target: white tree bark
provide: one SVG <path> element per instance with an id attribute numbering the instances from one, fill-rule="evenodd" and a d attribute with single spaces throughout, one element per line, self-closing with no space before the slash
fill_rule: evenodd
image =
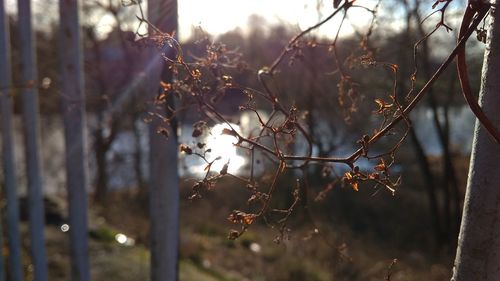
<path id="1" fill-rule="evenodd" d="M 151 281 L 173 281 L 178 279 L 178 255 L 179 233 L 179 190 L 177 133 L 175 129 L 158 118 L 154 118 L 150 125 L 150 189 L 151 243 L 150 247 L 151 253 Z M 148 19 L 161 30 L 169 33 L 177 29 L 177 0 L 148 0 Z M 151 80 L 154 86 L 150 100 L 154 100 L 160 89 L 160 79 L 166 82 L 170 82 L 172 74 L 157 52 L 154 59 L 158 60 L 159 64 Z M 167 129 L 169 134 L 169 139 L 156 131 L 160 127 Z M 164 105 L 160 108 L 151 109 L 163 115 L 167 114 Z"/>
<path id="2" fill-rule="evenodd" d="M 61 61 L 61 95 L 63 106 L 63 112 L 65 132 L 66 158 L 66 171 L 67 189 L 69 212 L 71 264 L 71 281 L 90 281 L 90 273 L 88 243 L 87 188 L 88 184 L 87 157 L 87 145 L 85 131 L 86 124 L 85 111 L 84 81 L 82 57 L 81 32 L 79 22 L 79 0 L 59 0 L 60 28 L 59 38 L 60 42 L 59 50 Z"/>
<path id="3" fill-rule="evenodd" d="M 44 227 L 45 223 L 41 168 L 39 155 L 38 102 L 37 79 L 35 45 L 31 19 L 31 4 L 30 0 L 18 0 L 18 17 L 20 36 L 21 68 L 21 81 L 23 88 L 22 92 L 23 114 L 23 123 L 28 183 L 29 220 L 30 228 L 30 247 L 34 272 L 34 281 L 47 281 L 48 277 L 47 261 L 44 240 Z"/>
<path id="4" fill-rule="evenodd" d="M 23 281 L 23 276 L 21 257 L 21 245 L 19 229 L 19 212 L 14 157 L 13 152 L 14 150 L 12 136 L 12 104 L 10 95 L 11 81 L 10 42 L 9 29 L 9 25 L 5 8 L 5 4 L 4 0 L 0 0 L 0 108 L 1 118 L 0 129 L 2 137 L 2 161 L 5 183 L 5 193 L 7 201 L 7 213 L 6 217 L 7 225 L 7 232 L 9 252 L 9 260 L 10 276 L 12 281 Z"/>
<path id="5" fill-rule="evenodd" d="M 457 251 L 452 280 L 459 281 L 479 280 L 486 281 L 500 280 L 500 144 L 496 143 L 484 128 L 476 121 L 472 153 L 470 162 L 469 175 Z M 500 114 L 498 114 L 500 106 L 500 10 L 496 8 L 492 10 L 490 24 L 488 28 L 488 38 L 484 60 L 481 83 L 480 102 L 485 113 L 496 126 L 497 130 L 500 129 Z"/>

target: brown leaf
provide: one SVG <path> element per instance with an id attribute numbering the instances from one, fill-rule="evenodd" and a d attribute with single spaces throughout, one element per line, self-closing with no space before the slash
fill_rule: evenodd
<path id="1" fill-rule="evenodd" d="M 165 93 L 161 93 L 157 95 L 155 99 L 155 104 L 162 104 L 166 101 L 167 95 Z"/>
<path id="2" fill-rule="evenodd" d="M 157 133 L 161 134 L 166 137 L 167 137 L 168 139 L 169 135 L 168 129 L 167 129 L 164 127 L 158 127 L 156 131 Z"/>
<path id="3" fill-rule="evenodd" d="M 221 131 L 221 135 L 229 135 L 237 137 L 238 135 L 234 130 L 227 128 L 223 128 L 222 133 Z"/>
<path id="4" fill-rule="evenodd" d="M 239 231 L 235 230 L 230 230 L 230 231 L 228 235 L 228 239 L 233 240 L 237 239 L 241 234 Z"/>
<path id="5" fill-rule="evenodd" d="M 228 220 L 232 222 L 232 223 L 236 223 L 241 224 L 248 225 L 252 224 L 255 219 L 258 216 L 254 214 L 248 214 L 244 212 L 237 210 L 233 210 L 231 214 L 228 216 Z"/>
<path id="6" fill-rule="evenodd" d="M 163 89 L 164 91 L 168 91 L 172 89 L 172 85 L 173 84 L 162 81 L 160 81 L 160 85 Z"/>
<path id="7" fill-rule="evenodd" d="M 196 138 L 202 135 L 203 132 L 202 131 L 200 128 L 194 128 L 192 133 L 192 137 Z"/>
<path id="8" fill-rule="evenodd" d="M 180 151 L 186 153 L 187 155 L 191 155 L 193 153 L 192 149 L 189 146 L 182 144 L 180 146 Z"/>
<path id="9" fill-rule="evenodd" d="M 382 159 L 381 159 L 379 164 L 374 167 L 374 170 L 382 172 L 383 171 L 387 171 L 387 167 L 384 160 Z"/>
<path id="10" fill-rule="evenodd" d="M 380 164 L 374 167 L 374 170 L 379 171 L 385 171 L 386 169 L 386 168 L 385 164 L 381 163 L 383 164 Z"/>
<path id="11" fill-rule="evenodd" d="M 359 191 L 358 178 L 357 174 L 355 172 L 351 171 L 344 173 L 343 182 L 346 184 L 350 185 L 355 191 Z"/>
<path id="12" fill-rule="evenodd" d="M 359 191 L 359 187 L 358 182 L 353 182 L 351 185 L 351 186 L 355 191 Z"/>
<path id="13" fill-rule="evenodd" d="M 196 69 L 191 71 L 191 76 L 195 79 L 199 79 L 201 77 L 201 73 L 199 69 Z"/>

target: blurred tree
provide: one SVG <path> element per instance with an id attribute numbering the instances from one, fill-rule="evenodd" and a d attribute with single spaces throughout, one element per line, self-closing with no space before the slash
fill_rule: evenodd
<path id="1" fill-rule="evenodd" d="M 34 271 L 34 279 L 37 281 L 48 281 L 47 256 L 46 258 L 44 227 L 45 227 L 42 177 L 41 172 L 39 142 L 39 122 L 38 118 L 39 110 L 37 84 L 37 73 L 35 47 L 35 43 L 33 39 L 31 5 L 31 1 L 25 0 L 18 2 L 19 40 L 20 38 L 22 100 L 23 110 L 23 123 L 28 183 L 29 217 L 30 223 L 30 240 L 31 254 Z"/>
<path id="2" fill-rule="evenodd" d="M 11 89 L 12 83 L 11 78 L 11 73 L 9 24 L 5 10 L 5 2 L 0 0 L 0 102 L 1 124 L 0 124 L 2 139 L 2 161 L 4 180 L 5 193 L 7 204 L 6 220 L 7 222 L 7 238 L 9 253 L 8 266 L 10 280 L 15 281 L 23 281 L 23 274 L 21 256 L 21 239 L 19 229 L 19 210 L 14 158 L 14 143 L 12 137 L 12 114 Z M 0 280 L 4 280 L 4 270 L 1 270 Z M 1 261 L 1 267 L 3 264 L 3 258 Z"/>
<path id="3" fill-rule="evenodd" d="M 424 149 L 422 142 L 419 139 L 415 127 L 409 127 L 409 134 L 417 159 L 421 172 L 424 177 L 425 187 L 429 203 L 429 212 L 433 227 L 435 247 L 438 248 L 443 244 L 441 215 L 437 196 L 436 179 Z M 409 50 L 412 48 L 411 44 L 415 41 L 413 29 L 412 31 L 412 22 L 414 15 L 414 10 L 418 9 L 418 5 L 413 5 L 407 0 L 400 0 L 398 3 L 403 5 L 405 12 L 405 31 L 399 36 L 400 50 Z M 411 68 L 411 62 L 407 59 L 412 55 L 408 52 L 399 51 L 399 62 L 400 72 L 404 75 L 400 75 L 398 82 L 398 98 L 403 101 L 411 86 L 407 82 L 412 82 L 407 78 L 410 76 Z M 413 4 L 418 3 L 418 0 L 417 0 L 413 2 Z"/>
<path id="4" fill-rule="evenodd" d="M 444 98 L 440 99 L 445 102 L 438 103 L 440 97 L 433 92 L 435 87 L 431 87 L 427 99 L 428 105 L 431 110 L 433 123 L 443 152 L 442 159 L 442 187 L 444 195 L 444 206 L 443 213 L 445 219 L 442 226 L 443 230 L 441 241 L 446 241 L 451 244 L 451 248 L 455 247 L 456 236 L 460 223 L 461 209 L 461 197 L 451 151 L 448 110 L 451 105 L 451 101 Z M 421 62 L 423 75 L 426 80 L 431 78 L 433 71 L 429 40 L 425 40 L 420 43 L 421 55 L 416 59 Z M 413 5 L 414 7 L 412 12 L 419 37 L 423 38 L 427 34 L 422 23 L 423 17 L 421 14 L 421 1 L 416 0 Z M 454 95 L 453 87 L 451 87 L 446 96 L 449 97 Z M 439 108 L 442 108 L 444 114 L 439 114 Z M 439 217 L 439 212 L 432 215 Z"/>
<path id="5" fill-rule="evenodd" d="M 10 89 L 10 59 L 8 29 L 8 23 L 6 19 L 5 6 L 3 0 L 0 0 L 0 113 L 3 121 L 0 126 L 2 130 L 2 153 L 7 156 L 2 157 L 2 164 L 4 165 L 5 183 L 6 189 L 10 189 L 15 188 L 15 181 L 14 164 L 12 154 L 11 114 Z M 0 253 L 0 281 L 5 281 L 6 271 L 6 266 L 3 253 Z M 3 249 L 4 242 L 3 233 L 3 225 L 0 219 L 0 245 Z M 15 226 L 13 227 L 17 227 L 17 221 Z M 2 215 L 0 212 L 0 218 Z"/>
<path id="6" fill-rule="evenodd" d="M 150 176 L 149 193 L 150 199 L 151 241 L 150 245 L 151 257 L 151 281 L 178 280 L 179 217 L 179 187 L 177 121 L 173 117 L 174 104 L 173 95 L 169 95 L 166 103 L 153 105 L 151 112 L 170 120 L 167 124 L 163 118 L 153 118 L 150 124 Z M 150 97 L 154 101 L 157 96 L 163 93 L 165 85 L 173 83 L 173 71 L 162 57 L 175 58 L 174 49 L 165 41 L 160 47 L 161 54 L 156 53 L 152 54 L 151 59 L 154 66 L 150 76 L 153 87 Z M 177 0 L 148 0 L 148 20 L 161 30 L 173 35 L 177 32 Z M 149 32 L 151 36 L 159 35 L 151 28 Z"/>
<path id="7" fill-rule="evenodd" d="M 140 136 L 137 132 L 137 122 L 144 109 L 140 104 L 144 96 L 140 94 L 144 87 L 144 77 L 140 72 L 140 66 L 144 56 L 130 44 L 134 38 L 134 33 L 124 30 L 126 22 L 123 18 L 127 16 L 128 9 L 121 9 L 121 1 L 86 1 L 83 6 L 83 10 L 87 18 L 103 13 L 111 16 L 114 22 L 112 30 L 103 38 L 94 22 L 87 22 L 85 29 L 85 38 L 87 43 L 86 54 L 86 71 L 91 78 L 86 83 L 86 89 L 89 93 L 88 110 L 95 115 L 96 121 L 91 127 L 92 144 L 96 162 L 96 171 L 94 197 L 96 202 L 104 203 L 107 197 L 109 180 L 110 166 L 109 153 L 116 138 L 122 130 L 133 128 L 135 135 L 135 144 L 140 143 Z M 144 178 L 140 164 L 142 160 L 141 148 L 136 145 L 134 169 L 138 186 L 143 187 Z"/>
<path id="8" fill-rule="evenodd" d="M 79 4 L 78 0 L 59 1 L 60 9 L 60 35 L 61 79 L 61 90 L 63 117 L 65 130 L 66 160 L 66 175 L 69 212 L 71 263 L 71 281 L 90 281 L 90 272 L 88 246 L 88 230 L 87 199 L 88 179 L 87 144 L 85 132 L 86 120 L 82 50 Z"/>

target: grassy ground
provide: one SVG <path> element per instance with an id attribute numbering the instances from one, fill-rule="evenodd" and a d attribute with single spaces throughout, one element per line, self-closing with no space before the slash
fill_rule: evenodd
<path id="1" fill-rule="evenodd" d="M 264 225 L 256 224 L 238 240 L 232 241 L 226 238 L 228 230 L 232 227 L 225 220 L 229 209 L 220 207 L 218 195 L 196 202 L 184 201 L 182 205 L 182 222 L 180 256 L 180 280 L 187 281 L 271 280 L 275 281 L 386 280 L 390 265 L 397 259 L 390 272 L 392 281 L 405 280 L 447 280 L 450 273 L 450 257 L 442 255 L 438 257 L 424 250 L 415 249 L 410 246 L 403 250 L 398 247 L 403 241 L 387 241 L 385 237 L 378 237 L 376 232 L 370 231 L 363 233 L 354 232 L 349 225 L 333 225 L 328 221 L 318 218 L 319 222 L 314 226 L 302 218 L 297 218 L 290 226 L 291 230 L 289 239 L 279 244 L 272 241 L 278 232 Z M 123 207 L 132 204 L 122 197 L 111 205 L 117 210 L 121 209 L 119 218 L 114 213 L 106 219 L 93 214 L 91 219 L 93 229 L 90 242 L 90 251 L 93 280 L 122 281 L 148 280 L 148 269 L 149 255 L 147 248 L 147 225 L 144 214 Z M 51 281 L 69 280 L 68 236 L 55 227 L 47 227 L 47 244 L 49 254 Z M 125 246 L 116 242 L 114 237 L 118 232 L 134 238 L 136 242 L 134 246 Z"/>
<path id="2" fill-rule="evenodd" d="M 380 193 L 375 197 L 369 186 L 362 186 L 360 193 L 347 188 L 333 190 L 323 202 L 311 205 L 309 209 L 311 216 L 301 208 L 290 220 L 288 238 L 278 244 L 273 241 L 278 232 L 261 222 L 254 223 L 248 232 L 235 241 L 227 240 L 227 233 L 233 226 L 225 219 L 232 209 L 245 207 L 246 199 L 232 182 L 225 182 L 204 198 L 196 201 L 182 200 L 181 209 L 180 281 L 229 281 L 233 280 L 272 281 L 322 281 L 337 280 L 354 281 L 387 280 L 389 274 L 391 281 L 449 280 L 453 253 L 433 250 L 425 197 L 420 190 L 406 186 L 394 197 L 387 193 Z M 146 200 L 136 193 L 125 192 L 112 195 L 103 209 L 91 203 L 90 224 L 90 252 L 93 280 L 120 281 L 149 280 L 148 227 Z M 46 230 L 49 259 L 50 281 L 70 280 L 69 247 L 68 235 L 55 226 L 48 226 Z M 134 239 L 134 245 L 128 246 L 118 243 L 115 237 L 119 232 Z M 24 240 L 26 268 L 26 275 L 30 278 L 31 270 L 27 253 L 28 242 Z M 183 188 L 182 196 L 186 199 L 189 189 L 188 185 Z M 23 232 L 28 230 L 23 224 Z"/>
<path id="3" fill-rule="evenodd" d="M 312 239 L 306 242 L 302 237 L 293 238 L 284 245 L 275 245 L 269 239 L 270 231 L 265 229 L 261 231 L 251 231 L 242 241 L 230 242 L 223 236 L 194 233 L 186 234 L 181 250 L 182 256 L 180 263 L 180 280 L 189 281 L 274 280 L 292 281 L 307 280 L 311 281 L 332 280 L 385 280 L 393 257 L 399 256 L 399 260 L 393 267 L 392 280 L 446 280 L 449 274 L 448 267 L 438 263 L 432 264 L 419 252 L 393 254 L 391 249 L 383 249 L 369 245 L 362 241 L 355 241 L 342 245 L 341 250 L 346 256 L 341 260 L 335 252 L 339 250 Z M 92 273 L 93 280 L 148 280 L 148 265 L 149 257 L 147 249 L 141 245 L 127 247 L 111 241 L 105 242 L 92 239 L 90 245 Z M 60 244 L 68 238 L 54 229 L 48 231 L 48 248 L 50 255 L 50 281 L 69 280 L 69 261 L 66 243 Z M 258 253 L 249 250 L 250 243 L 258 243 L 264 248 Z"/>

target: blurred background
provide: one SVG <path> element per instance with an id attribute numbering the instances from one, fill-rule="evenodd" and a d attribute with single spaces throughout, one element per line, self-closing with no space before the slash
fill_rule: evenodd
<path id="1" fill-rule="evenodd" d="M 463 101 L 455 70 L 452 66 L 411 115 L 413 126 L 405 143 L 399 150 L 393 172 L 401 175 L 402 183 L 395 194 L 374 188 L 370 183 L 362 184 L 358 192 L 324 175 L 325 167 L 312 165 L 307 171 L 310 190 L 305 204 L 295 210 L 287 224 L 286 239 L 276 241 L 277 231 L 259 220 L 238 240 L 226 239 L 231 225 L 226 219 L 231 210 L 245 207 L 248 194 L 234 178 L 225 178 L 199 200 L 188 200 L 193 182 L 202 177 L 205 165 L 199 158 L 181 154 L 179 160 L 181 180 L 180 280 L 385 280 L 389 268 L 395 259 L 392 280 L 444 280 L 450 277 L 459 227 L 475 118 Z M 93 280 L 149 280 L 149 231 L 148 212 L 149 150 L 147 105 L 150 101 L 144 71 L 147 53 L 135 44 L 139 9 L 120 0 L 82 0 L 82 23 L 84 46 L 85 90 L 87 105 L 90 180 L 89 199 L 90 253 Z M 357 147 L 356 141 L 379 125 L 373 113 L 378 109 L 374 99 L 386 96 L 392 87 L 393 75 L 389 70 L 345 63 L 357 85 L 358 96 L 342 96 L 335 60 L 328 45 L 336 35 L 342 17 L 337 17 L 306 37 L 310 44 L 281 68 L 278 80 L 282 103 L 308 113 L 303 120 L 314 140 L 314 154 L 318 156 L 347 156 Z M 203 1 L 179 0 L 178 35 L 186 61 L 195 61 L 216 45 L 237 54 L 245 64 L 244 70 L 234 72 L 233 79 L 239 84 L 258 89 L 257 70 L 272 63 L 293 36 L 324 18 L 334 10 L 331 1 L 237 0 Z M 40 107 L 41 150 L 47 227 L 46 234 L 50 280 L 68 280 L 70 275 L 67 229 L 66 183 L 64 168 L 64 136 L 60 105 L 57 42 L 58 23 L 57 10 L 58 1 L 33 1 L 33 18 L 36 38 Z M 409 92 L 414 65 L 413 45 L 436 25 L 440 15 L 435 15 L 421 23 L 432 11 L 434 1 L 412 0 L 361 1 L 355 4 L 377 10 L 374 27 L 369 39 L 369 47 L 377 61 L 398 64 L 397 90 L 403 97 Z M 421 86 L 453 48 L 464 2 L 455 0 L 447 11 L 446 20 L 453 30 L 440 29 L 419 47 L 416 86 Z M 355 56 L 372 20 L 372 14 L 364 8 L 352 8 L 339 32 L 336 55 L 344 59 Z M 225 125 L 213 123 L 204 142 L 213 149 L 211 155 L 230 159 L 230 173 L 246 176 L 249 171 L 248 155 L 233 146 L 234 137 L 220 134 Z M 217 106 L 245 135 L 259 126 L 255 114 L 237 110 L 246 97 L 236 94 L 226 96 Z M 16 2 L 6 1 L 12 46 L 13 84 L 20 84 L 20 59 Z M 13 87 L 15 152 L 16 163 L 23 163 L 22 128 L 19 88 Z M 468 47 L 472 85 L 478 85 L 484 45 L 472 39 Z M 186 111 L 179 115 L 179 143 L 193 144 L 192 127 L 199 117 L 195 111 Z M 288 206 L 293 199 L 290 194 L 297 175 L 290 171 L 288 176 L 280 178 L 275 205 Z M 27 233 L 26 173 L 24 165 L 17 165 L 23 236 Z M 255 171 L 263 181 L 270 178 L 269 161 L 263 158 Z M 25 276 L 30 276 L 28 241 L 23 239 Z M 259 111 L 264 117 L 272 111 L 263 104 Z M 332 166 L 334 174 L 343 175 L 342 167 Z"/>

